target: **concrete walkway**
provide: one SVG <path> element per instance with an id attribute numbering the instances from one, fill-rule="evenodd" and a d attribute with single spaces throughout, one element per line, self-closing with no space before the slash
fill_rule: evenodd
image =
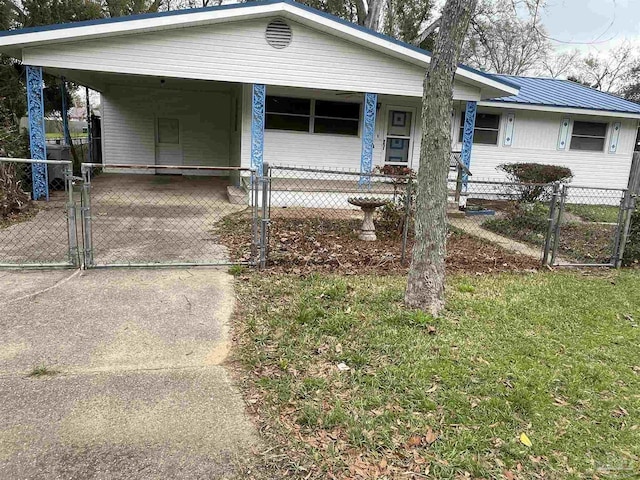
<path id="1" fill-rule="evenodd" d="M 231 278 L 223 271 L 211 269 L 179 269 L 171 270 L 113 270 L 37 272 L 0 272 L 0 443 L 0 479 L 144 479 L 247 478 L 253 451 L 260 448 L 257 435 L 245 412 L 242 398 L 222 365 L 229 349 L 229 319 L 235 303 Z M 28 375 L 39 365 L 58 374 L 35 377 Z"/>
<path id="2" fill-rule="evenodd" d="M 466 217 L 462 218 L 449 218 L 448 223 L 452 226 L 472 236 L 486 240 L 499 246 L 507 250 L 511 251 L 540 260 L 542 259 L 542 248 L 536 248 L 490 231 L 483 228 L 476 217 Z"/>

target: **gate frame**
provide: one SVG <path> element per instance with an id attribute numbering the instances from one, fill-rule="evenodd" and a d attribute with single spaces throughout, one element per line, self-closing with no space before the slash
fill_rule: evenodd
<path id="1" fill-rule="evenodd" d="M 256 237 L 256 229 L 253 228 L 251 255 L 252 259 L 248 261 L 192 262 L 147 262 L 96 264 L 94 256 L 94 247 L 92 227 L 91 186 L 91 169 L 96 168 L 108 168 L 146 170 L 180 170 L 211 171 L 244 172 L 250 172 L 249 207 L 252 212 L 252 224 L 257 226 L 258 202 L 257 190 L 258 180 L 255 169 L 242 167 L 192 166 L 112 164 L 96 163 L 82 163 L 81 168 L 83 185 L 81 201 L 83 240 L 83 256 L 82 269 L 117 268 L 160 268 L 183 267 L 232 266 L 257 266 L 258 262 L 254 251 L 260 248 L 260 239 Z"/>
<path id="2" fill-rule="evenodd" d="M 73 166 L 72 161 L 56 160 L 45 160 L 21 158 L 0 157 L 0 163 L 8 163 L 29 164 L 33 166 L 34 164 L 43 165 L 47 170 L 49 165 L 60 165 L 65 167 L 64 181 L 65 185 L 65 192 L 67 199 L 65 206 L 67 219 L 67 262 L 42 262 L 20 263 L 0 263 L 0 269 L 50 269 L 79 268 L 81 264 L 78 248 L 77 235 L 76 208 L 73 192 L 73 183 L 76 179 L 73 175 Z M 48 195 L 46 200 L 36 200 L 41 201 L 49 202 Z"/>
<path id="3" fill-rule="evenodd" d="M 635 206 L 634 197 L 628 188 L 615 188 L 593 187 L 563 183 L 554 185 L 554 190 L 550 204 L 549 227 L 545 241 L 545 252 L 543 258 L 543 266 L 553 267 L 596 268 L 620 268 L 629 227 L 631 214 Z M 622 196 L 618 206 L 618 218 L 615 224 L 615 231 L 612 240 L 612 249 L 609 263 L 580 263 L 576 262 L 558 263 L 556 261 L 562 228 L 561 224 L 568 194 L 570 188 L 589 190 L 612 191 L 620 192 Z"/>

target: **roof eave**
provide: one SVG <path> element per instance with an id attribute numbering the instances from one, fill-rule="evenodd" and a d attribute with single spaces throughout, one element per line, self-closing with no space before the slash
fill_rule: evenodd
<path id="1" fill-rule="evenodd" d="M 610 110 L 602 110 L 574 107 L 526 103 L 521 103 L 506 101 L 487 100 L 479 102 L 479 106 L 495 107 L 505 109 L 513 109 L 562 113 L 570 115 L 584 115 L 606 117 L 623 118 L 636 119 L 640 120 L 640 112 L 629 112 Z"/>

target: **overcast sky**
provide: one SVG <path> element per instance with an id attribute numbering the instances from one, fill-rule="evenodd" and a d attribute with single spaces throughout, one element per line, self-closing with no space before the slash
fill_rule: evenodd
<path id="1" fill-rule="evenodd" d="M 575 48 L 604 51 L 621 43 L 627 39 L 636 42 L 640 41 L 640 0 L 548 0 L 548 4 L 543 16 L 543 22 L 552 38 L 561 41 L 554 44 L 560 49 Z"/>

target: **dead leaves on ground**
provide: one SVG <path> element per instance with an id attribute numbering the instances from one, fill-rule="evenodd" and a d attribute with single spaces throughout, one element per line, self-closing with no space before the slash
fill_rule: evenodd
<path id="1" fill-rule="evenodd" d="M 401 239 L 378 231 L 378 241 L 366 242 L 358 239 L 359 218 L 334 216 L 331 210 L 319 211 L 312 209 L 277 209 L 273 208 L 270 228 L 269 263 L 271 272 L 306 274 L 315 272 L 334 273 L 349 275 L 372 273 L 379 274 L 406 274 L 409 262 L 401 263 Z M 447 268 L 449 272 L 461 272 L 475 274 L 512 271 L 531 271 L 539 268 L 539 260 L 509 251 L 465 234 L 451 232 L 447 240 Z M 226 218 L 218 225 L 215 233 L 221 243 L 228 247 L 234 259 L 245 259 L 251 248 L 251 223 L 248 215 L 236 215 Z M 407 244 L 407 259 L 411 256 L 412 240 Z"/>

